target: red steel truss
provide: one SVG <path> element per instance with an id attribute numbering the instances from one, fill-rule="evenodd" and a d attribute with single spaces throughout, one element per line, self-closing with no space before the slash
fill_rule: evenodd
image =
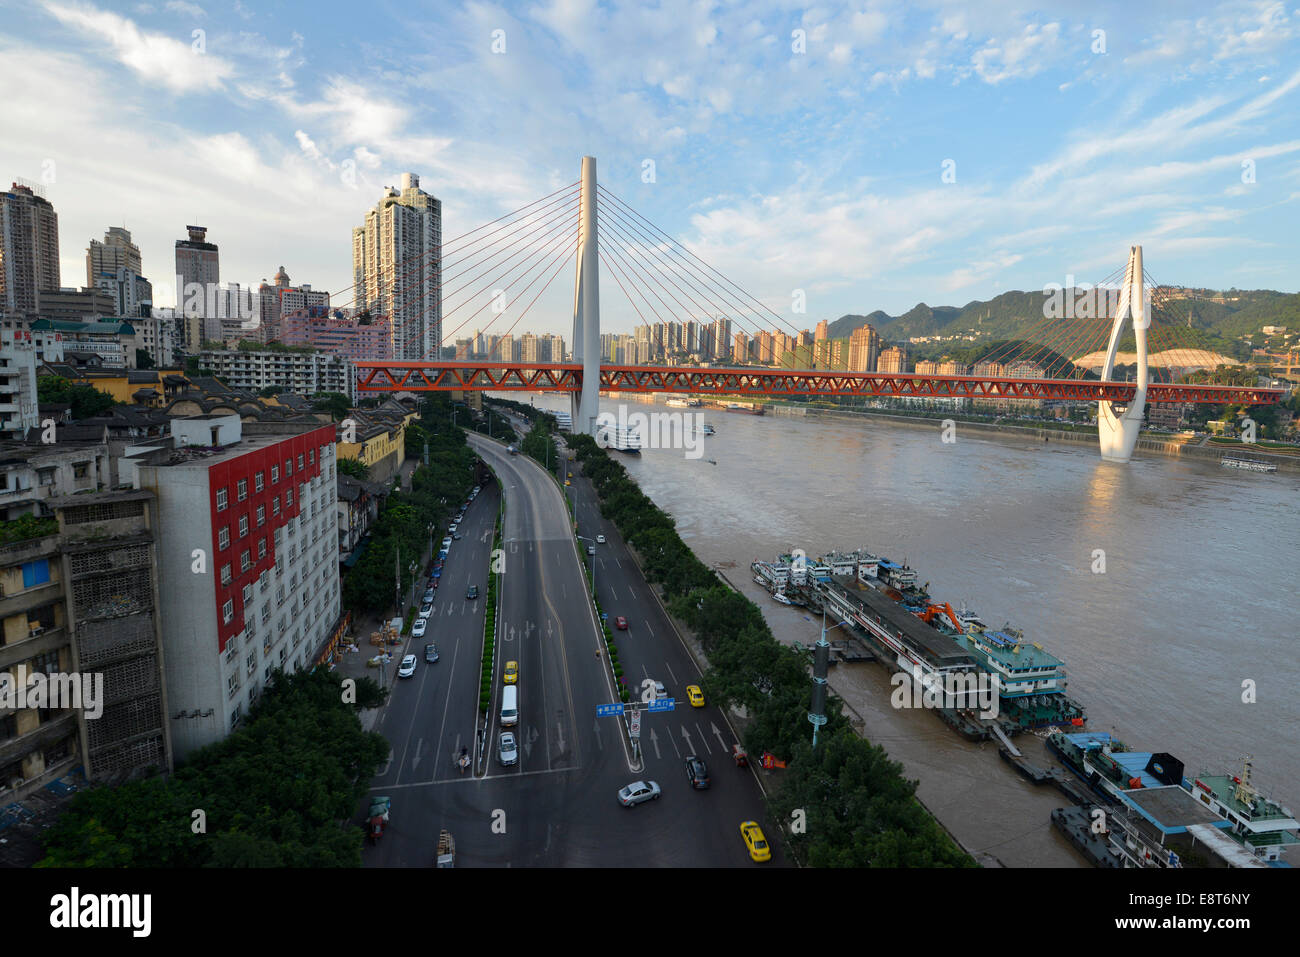
<path id="1" fill-rule="evenodd" d="M 885 373 L 601 365 L 601 390 L 765 398 L 797 396 L 889 396 L 1130 401 L 1137 390 L 1134 383 L 1020 378 L 1001 378 Z M 359 392 L 480 390 L 484 391 L 540 391 L 579 392 L 582 380 L 582 366 L 572 363 L 452 362 L 356 362 Z M 1283 390 L 1214 385 L 1151 383 L 1147 392 L 1147 402 L 1266 405 L 1279 402 Z"/>

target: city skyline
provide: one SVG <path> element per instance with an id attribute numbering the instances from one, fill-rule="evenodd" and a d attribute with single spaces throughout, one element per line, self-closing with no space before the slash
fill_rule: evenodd
<path id="1" fill-rule="evenodd" d="M 1145 242 L 1155 278 L 1172 283 L 1295 291 L 1287 208 L 1300 198 L 1300 141 L 1293 134 L 1300 75 L 1295 69 L 1296 17 L 1277 4 L 1219 4 L 1181 20 L 1106 5 L 1084 15 L 981 14 L 943 4 L 907 13 L 886 5 L 837 16 L 776 6 L 642 15 L 634 7 L 563 4 L 505 10 L 466 5 L 360 41 L 339 18 L 307 17 L 307 8 L 229 11 L 177 2 L 123 8 L 50 2 L 12 10 L 0 46 L 10 67 L 0 79 L 0 118 L 29 135 L 0 144 L 0 174 L 41 184 L 61 217 L 60 258 L 65 281 L 81 272 L 86 243 L 119 223 L 132 232 L 161 306 L 168 303 L 164 259 L 186 223 L 203 222 L 221 242 L 226 275 L 252 288 L 281 262 L 344 305 L 351 280 L 349 234 L 366 210 L 408 170 L 444 205 L 450 239 L 574 180 L 581 153 L 601 156 L 603 184 L 798 327 L 879 308 L 896 315 L 918 303 L 958 304 L 1011 289 L 1038 289 L 1071 273 L 1092 282 L 1114 270 L 1129 242 Z M 530 317 L 531 332 L 570 334 L 571 301 L 557 286 Z M 655 36 L 655 58 L 610 63 L 599 54 L 641 30 Z M 615 289 L 603 303 L 610 331 L 630 331 L 636 316 Z M 339 42 L 369 65 L 314 69 L 318 51 Z M 796 288 L 807 294 L 806 314 L 791 311 Z M 112 146 L 85 158 L 86 136 Z M 463 334 L 449 315 L 444 333 L 448 342 Z"/>

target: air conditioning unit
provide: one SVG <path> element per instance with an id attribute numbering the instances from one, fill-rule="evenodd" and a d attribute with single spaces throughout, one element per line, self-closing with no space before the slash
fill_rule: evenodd
<path id="1" fill-rule="evenodd" d="M 25 779 L 21 777 L 10 779 L 9 786 L 12 789 L 17 789 L 25 784 Z"/>

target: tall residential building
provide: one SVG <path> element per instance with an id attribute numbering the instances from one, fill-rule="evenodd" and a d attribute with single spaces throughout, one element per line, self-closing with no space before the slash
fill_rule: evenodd
<path id="1" fill-rule="evenodd" d="M 2 329 L 0 333 L 0 435 L 14 439 L 22 439 L 29 429 L 38 428 L 36 368 L 37 364 L 35 342 L 31 331 Z"/>
<path id="2" fill-rule="evenodd" d="M 869 324 L 852 331 L 849 341 L 848 371 L 871 372 L 876 371 L 881 347 L 881 338 L 875 329 Z"/>
<path id="3" fill-rule="evenodd" d="M 198 353 L 201 367 L 211 369 L 228 387 L 256 392 L 274 386 L 283 390 L 305 395 L 326 391 L 343 393 L 355 402 L 356 396 L 355 371 L 351 361 L 341 355 L 296 349 L 287 352 L 278 350 L 256 351 L 203 349 Z"/>
<path id="4" fill-rule="evenodd" d="M 14 183 L 10 191 L 0 193 L 0 314 L 34 317 L 40 314 L 40 291 L 61 289 L 58 243 L 58 218 L 52 205 L 30 187 Z"/>
<path id="5" fill-rule="evenodd" d="M 215 304 L 216 292 L 219 282 L 219 250 L 217 245 L 206 242 L 206 226 L 187 226 L 188 239 L 175 241 L 175 262 L 177 313 L 187 319 L 197 318 L 215 320 L 219 318 Z M 183 322 L 183 346 L 190 352 L 196 352 L 202 344 L 193 340 L 197 329 L 199 337 L 206 337 L 211 330 L 206 323 Z"/>
<path id="6" fill-rule="evenodd" d="M 393 360 L 416 361 L 439 358 L 442 341 L 441 253 L 441 201 L 419 188 L 419 177 L 413 173 L 403 173 L 401 191 L 390 187 L 378 204 L 367 212 L 363 226 L 353 229 L 354 292 L 357 308 L 369 310 L 374 318 L 387 318 L 391 332 Z"/>
<path id="7" fill-rule="evenodd" d="M 116 316 L 133 318 L 147 314 L 152 306 L 152 285 L 143 275 L 139 248 L 132 242 L 130 232 L 122 227 L 111 227 L 106 231 L 103 243 L 92 239 L 87 249 L 87 287 L 103 289 L 114 297 Z"/>
<path id="8" fill-rule="evenodd" d="M 264 343 L 281 339 L 279 320 L 284 316 L 301 311 L 310 313 L 314 311 L 323 316 L 329 305 L 329 293 L 324 291 L 314 291 L 308 283 L 297 287 L 292 286 L 284 266 L 280 266 L 271 285 L 263 281 L 258 290 L 257 311 L 260 322 L 259 338 Z"/>
<path id="9" fill-rule="evenodd" d="M 880 351 L 877 371 L 884 373 L 889 372 L 900 373 L 909 371 L 909 361 L 906 349 L 898 346 L 892 346 Z"/>
<path id="10" fill-rule="evenodd" d="M 305 346 L 354 360 L 391 360 L 391 339 L 387 322 L 373 321 L 367 324 L 348 319 L 338 319 L 313 315 L 306 310 L 300 310 L 277 319 L 277 341 L 286 346 Z"/>
<path id="11" fill-rule="evenodd" d="M 742 331 L 735 334 L 734 339 L 734 344 L 732 352 L 732 360 L 737 363 L 747 363 L 749 356 L 749 338 L 748 334 Z"/>
<path id="12" fill-rule="evenodd" d="M 728 355 L 728 347 L 732 340 L 732 319 L 720 318 L 713 323 L 713 338 L 711 355 L 716 358 L 723 359 Z"/>

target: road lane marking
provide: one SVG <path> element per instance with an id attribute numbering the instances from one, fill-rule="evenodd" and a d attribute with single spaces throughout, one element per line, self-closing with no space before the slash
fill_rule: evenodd
<path id="1" fill-rule="evenodd" d="M 671 677 L 675 686 L 678 683 L 675 674 L 671 668 L 671 665 L 665 660 L 665 667 L 668 671 Z"/>
<path id="2" fill-rule="evenodd" d="M 702 730 L 698 722 L 696 722 L 697 731 L 700 735 L 700 739 L 708 755 L 712 753 L 711 747 L 708 743 L 707 737 Z"/>

